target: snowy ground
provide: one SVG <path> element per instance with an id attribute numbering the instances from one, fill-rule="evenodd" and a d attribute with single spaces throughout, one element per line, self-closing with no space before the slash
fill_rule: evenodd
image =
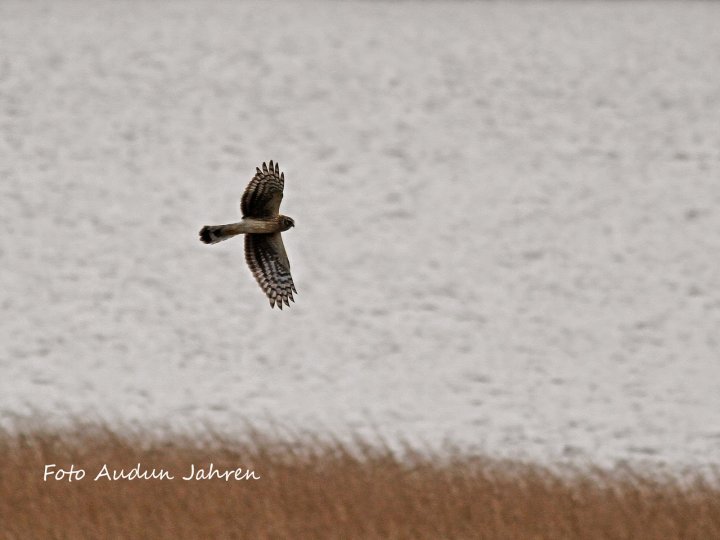
<path id="1" fill-rule="evenodd" d="M 59 421 L 77 414 L 136 423 L 209 424 L 232 430 L 244 419 L 336 434 L 379 432 L 388 437 L 538 459 L 649 460 L 677 465 L 720 462 L 720 38 L 720 4 L 705 2 L 576 3 L 328 2 L 5 2 L 0 5 L 0 423 L 10 424 L 19 415 L 40 414 Z M 245 266 L 241 240 L 205 247 L 196 238 L 202 224 L 232 222 L 238 215 L 238 199 L 257 164 L 277 159 L 287 176 L 283 209 L 298 225 L 284 236 L 299 293 L 291 310 L 271 310 Z"/>

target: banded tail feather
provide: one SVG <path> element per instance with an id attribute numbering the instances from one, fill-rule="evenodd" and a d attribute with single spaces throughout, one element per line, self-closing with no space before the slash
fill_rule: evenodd
<path id="1" fill-rule="evenodd" d="M 238 234 L 237 224 L 232 224 L 230 225 L 205 226 L 199 231 L 200 240 L 206 244 L 214 244 L 230 238 Z"/>

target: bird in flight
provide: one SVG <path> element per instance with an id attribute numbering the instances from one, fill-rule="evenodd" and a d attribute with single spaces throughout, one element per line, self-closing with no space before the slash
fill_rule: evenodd
<path id="1" fill-rule="evenodd" d="M 283 302 L 289 307 L 289 300 L 294 301 L 293 292 L 297 293 L 290 271 L 290 266 L 281 234 L 295 225 L 292 218 L 279 214 L 279 208 L 283 197 L 284 181 L 284 173 L 280 173 L 278 164 L 271 160 L 268 165 L 262 163 L 262 170 L 258 167 L 255 175 L 246 188 L 241 200 L 241 208 L 242 218 L 240 222 L 224 225 L 204 226 L 199 233 L 201 241 L 207 244 L 214 244 L 240 234 L 245 234 L 245 255 L 246 261 L 256 280 L 269 299 L 271 307 L 283 308 Z"/>

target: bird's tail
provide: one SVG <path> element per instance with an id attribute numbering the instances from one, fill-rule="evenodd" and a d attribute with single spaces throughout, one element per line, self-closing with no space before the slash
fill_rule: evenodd
<path id="1" fill-rule="evenodd" d="M 214 244 L 230 238 L 241 233 L 238 229 L 238 224 L 232 224 L 228 225 L 205 226 L 199 231 L 200 240 L 207 244 Z"/>

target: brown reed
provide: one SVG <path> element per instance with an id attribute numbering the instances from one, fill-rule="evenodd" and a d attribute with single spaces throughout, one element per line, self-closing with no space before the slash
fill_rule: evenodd
<path id="1" fill-rule="evenodd" d="M 94 538 L 406 539 L 720 539 L 720 491 L 718 477 L 677 475 L 586 467 L 562 471 L 538 465 L 464 455 L 456 451 L 441 456 L 415 451 L 409 445 L 401 452 L 359 440 L 349 443 L 295 435 L 269 435 L 249 428 L 241 439 L 228 438 L 208 430 L 197 437 L 168 432 L 154 433 L 79 423 L 69 428 L 34 427 L 0 432 L 0 538 Z M 216 470 L 243 468 L 242 475 L 252 470 L 259 479 L 182 480 L 192 465 L 206 469 L 211 461 Z M 130 472 L 140 463 L 139 472 L 163 469 L 175 479 L 93 480 L 104 464 L 111 470 Z M 83 480 L 43 480 L 46 465 L 51 464 L 57 469 L 85 469 Z"/>

